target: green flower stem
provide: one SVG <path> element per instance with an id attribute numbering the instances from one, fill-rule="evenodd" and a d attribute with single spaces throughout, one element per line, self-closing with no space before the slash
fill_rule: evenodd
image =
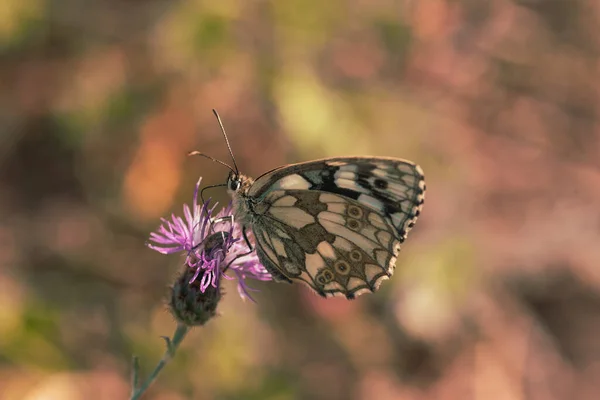
<path id="1" fill-rule="evenodd" d="M 147 390 L 157 377 L 166 364 L 172 359 L 176 351 L 190 329 L 188 326 L 182 324 L 178 324 L 172 338 L 164 337 L 167 348 L 163 356 L 148 378 L 138 387 L 137 386 L 139 368 L 139 364 L 136 357 L 134 356 L 132 378 L 132 392 L 130 400 L 136 400 L 140 398 L 143 393 Z"/>

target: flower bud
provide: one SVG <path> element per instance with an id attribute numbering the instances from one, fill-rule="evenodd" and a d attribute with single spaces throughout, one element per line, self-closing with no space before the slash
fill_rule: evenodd
<path id="1" fill-rule="evenodd" d="M 201 275 L 210 273 L 206 270 L 202 270 L 200 275 L 196 279 L 192 281 L 197 272 L 192 269 L 184 265 L 184 269 L 172 287 L 169 303 L 170 311 L 177 321 L 188 326 L 196 326 L 203 325 L 216 315 L 216 308 L 222 296 L 221 288 L 218 280 L 216 287 L 209 285 L 203 292 L 200 288 L 203 276 Z"/>

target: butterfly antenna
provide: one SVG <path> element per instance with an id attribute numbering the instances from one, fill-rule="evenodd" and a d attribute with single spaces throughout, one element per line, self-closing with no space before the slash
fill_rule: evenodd
<path id="1" fill-rule="evenodd" d="M 233 154 L 232 150 L 221 119 L 218 113 L 214 108 L 212 111 L 216 117 L 219 124 L 224 137 L 234 165 L 236 175 L 239 175 L 239 170 Z"/>
<path id="2" fill-rule="evenodd" d="M 195 156 L 195 155 L 204 157 L 209 159 L 214 162 L 216 162 L 226 167 L 233 172 L 237 174 L 237 165 L 235 170 L 228 164 L 224 162 L 214 158 L 204 153 L 202 153 L 198 151 L 192 151 L 187 154 L 189 156 Z"/>

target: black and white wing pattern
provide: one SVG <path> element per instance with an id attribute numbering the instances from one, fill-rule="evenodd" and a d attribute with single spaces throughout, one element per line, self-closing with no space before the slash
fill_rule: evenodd
<path id="1" fill-rule="evenodd" d="M 321 160 L 281 167 L 263 175 L 253 182 L 250 178 L 240 177 L 239 190 L 231 190 L 238 220 L 255 234 L 257 256 L 278 281 L 302 281 L 323 297 L 342 296 L 353 298 L 362 293 L 377 290 L 383 280 L 392 276 L 401 245 L 420 214 L 424 202 L 425 186 L 423 173 L 419 166 L 401 159 L 372 157 L 348 157 Z"/>

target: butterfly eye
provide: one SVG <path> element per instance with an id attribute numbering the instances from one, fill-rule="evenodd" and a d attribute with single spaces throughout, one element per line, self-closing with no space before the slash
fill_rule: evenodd
<path id="1" fill-rule="evenodd" d="M 233 176 L 228 180 L 228 189 L 232 191 L 236 191 L 239 189 L 240 185 L 240 181 L 237 177 Z"/>

